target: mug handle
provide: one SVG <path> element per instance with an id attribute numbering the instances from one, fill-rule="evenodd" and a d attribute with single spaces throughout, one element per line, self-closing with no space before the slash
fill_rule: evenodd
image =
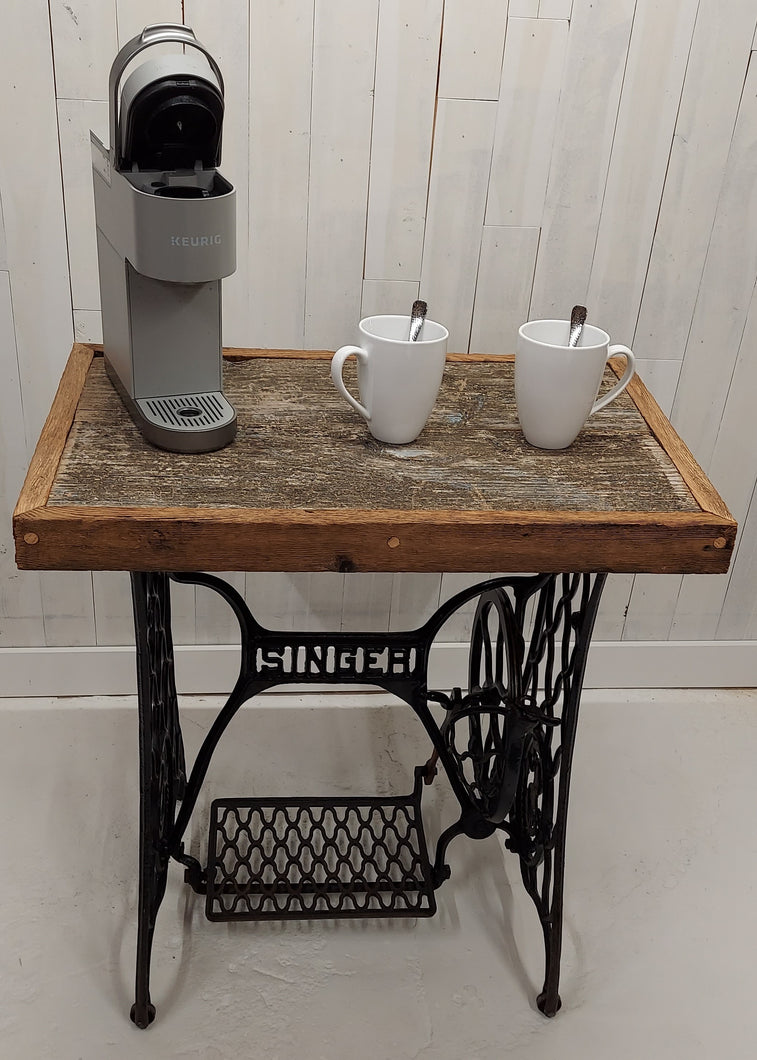
<path id="1" fill-rule="evenodd" d="M 635 360 L 633 352 L 625 345 L 610 345 L 608 351 L 607 360 L 616 355 L 623 355 L 626 359 L 626 368 L 623 375 L 615 385 L 601 398 L 594 403 L 590 415 L 603 408 L 621 394 L 628 384 L 635 372 Z"/>
<path id="2" fill-rule="evenodd" d="M 346 345 L 336 351 L 331 361 L 331 378 L 336 388 L 352 407 L 356 409 L 367 421 L 371 421 L 371 414 L 347 389 L 343 380 L 342 373 L 344 364 L 348 357 L 353 356 L 364 363 L 368 361 L 368 354 L 361 347 Z"/>

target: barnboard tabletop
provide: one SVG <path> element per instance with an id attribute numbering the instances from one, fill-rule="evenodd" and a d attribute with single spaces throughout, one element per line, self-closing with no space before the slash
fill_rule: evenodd
<path id="1" fill-rule="evenodd" d="M 361 418 L 340 398 L 329 380 L 329 351 L 225 350 L 224 389 L 238 413 L 238 436 L 228 448 L 210 454 L 175 454 L 156 449 L 142 439 L 107 377 L 100 347 L 75 344 L 13 515 L 17 562 L 20 569 L 331 571 L 591 571 L 720 573 L 728 569 L 737 527 L 727 508 L 637 376 L 621 397 L 593 417 L 572 447 L 560 452 L 541 451 L 524 442 L 515 408 L 513 358 L 450 354 L 437 404 L 421 436 L 408 446 L 388 446 L 373 440 Z M 614 365 L 605 372 L 604 388 L 614 382 Z"/>

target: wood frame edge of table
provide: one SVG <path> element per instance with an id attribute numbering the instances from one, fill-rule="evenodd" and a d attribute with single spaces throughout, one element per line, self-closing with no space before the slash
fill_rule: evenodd
<path id="1" fill-rule="evenodd" d="M 342 511 L 297 510 L 93 508 L 46 506 L 19 513 L 14 525 L 19 569 L 98 570 L 191 570 L 387 572 L 490 571 L 533 572 L 602 570 L 627 573 L 724 573 L 728 568 L 735 541 L 736 525 L 708 512 L 621 513 Z M 560 556 L 545 563 L 557 528 L 560 533 Z"/>
<path id="2" fill-rule="evenodd" d="M 47 503 L 81 394 L 86 376 L 95 353 L 95 348 L 92 344 L 74 343 L 70 352 L 50 409 L 37 442 L 13 515 L 14 526 L 18 516 L 43 508 Z"/>
<path id="3" fill-rule="evenodd" d="M 692 495 L 703 511 L 716 515 L 736 524 L 727 506 L 686 444 L 674 428 L 650 391 L 637 373 L 631 379 L 628 385 L 628 393 L 656 439 L 672 461 Z M 610 359 L 611 368 L 620 377 L 625 367 L 625 359 L 619 357 Z"/>

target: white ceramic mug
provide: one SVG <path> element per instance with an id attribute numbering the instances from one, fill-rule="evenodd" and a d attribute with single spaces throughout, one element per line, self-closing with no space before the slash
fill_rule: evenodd
<path id="1" fill-rule="evenodd" d="M 338 391 L 365 419 L 372 435 L 378 440 L 393 444 L 403 444 L 413 441 L 421 432 L 433 408 L 441 384 L 445 361 L 448 332 L 444 325 L 425 319 L 417 340 L 409 341 L 410 316 L 396 315 L 374 315 L 361 320 L 359 326 L 359 345 L 346 345 L 337 350 L 331 361 L 331 377 Z M 351 355 L 357 359 L 360 402 L 347 390 L 342 377 L 343 365 Z"/>
<path id="2" fill-rule="evenodd" d="M 632 351 L 624 345 L 610 345 L 609 335 L 598 327 L 585 324 L 577 347 L 569 347 L 570 322 L 566 320 L 536 320 L 523 324 L 519 329 L 515 363 L 515 386 L 518 417 L 526 440 L 536 447 L 547 449 L 564 449 L 575 440 L 589 417 L 615 399 L 627 386 L 635 371 L 635 360 Z M 607 360 L 616 354 L 626 357 L 626 368 L 620 380 L 597 401 L 597 396 Z"/>

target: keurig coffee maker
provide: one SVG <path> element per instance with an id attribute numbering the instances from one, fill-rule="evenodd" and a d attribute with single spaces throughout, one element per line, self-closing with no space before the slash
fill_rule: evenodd
<path id="1" fill-rule="evenodd" d="M 202 452 L 221 448 L 235 438 L 237 414 L 222 393 L 221 280 L 236 269 L 235 222 L 235 190 L 219 173 L 224 97 L 223 79 L 217 64 L 187 26 L 163 24 L 150 26 L 123 46 L 113 62 L 109 82 L 109 150 L 91 133 L 104 350 L 107 372 L 144 437 L 161 448 L 182 452 Z M 161 52 L 135 66 L 119 91 L 125 69 L 144 49 L 166 43 L 178 45 L 175 53 Z"/>

